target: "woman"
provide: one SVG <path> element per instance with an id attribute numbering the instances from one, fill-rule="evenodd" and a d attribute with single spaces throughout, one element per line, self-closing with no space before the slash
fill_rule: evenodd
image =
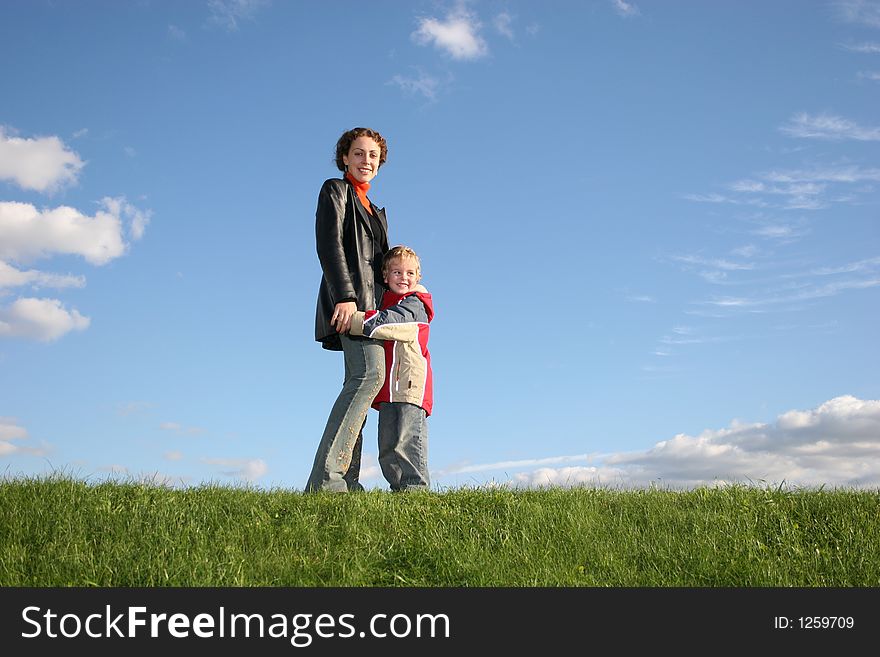
<path id="1" fill-rule="evenodd" d="M 325 180 L 320 192 L 316 214 L 316 245 L 323 274 L 319 291 L 316 316 L 316 339 L 326 349 L 342 351 L 344 355 L 345 376 L 342 389 L 332 408 L 316 454 L 306 491 L 325 490 L 339 492 L 364 489 L 359 483 L 362 431 L 371 403 L 384 382 L 385 372 L 383 341 L 348 335 L 353 312 L 376 309 L 384 291 L 381 264 L 388 245 L 385 211 L 372 204 L 366 194 L 381 165 L 387 160 L 386 140 L 377 131 L 360 127 L 344 132 L 336 144 L 336 164 L 344 177 Z"/>

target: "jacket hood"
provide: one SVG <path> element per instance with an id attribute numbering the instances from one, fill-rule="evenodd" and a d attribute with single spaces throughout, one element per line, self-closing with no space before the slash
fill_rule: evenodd
<path id="1" fill-rule="evenodd" d="M 394 305 L 403 299 L 410 296 L 417 296 L 422 302 L 425 308 L 429 323 L 431 322 L 434 316 L 433 300 L 430 292 L 415 290 L 402 295 L 386 290 L 383 297 L 382 304 L 382 308 Z"/>
<path id="2" fill-rule="evenodd" d="M 422 292 L 418 291 L 413 293 L 422 301 L 425 307 L 429 322 L 431 322 L 434 316 L 434 311 L 432 298 L 431 293 L 427 292 Z"/>

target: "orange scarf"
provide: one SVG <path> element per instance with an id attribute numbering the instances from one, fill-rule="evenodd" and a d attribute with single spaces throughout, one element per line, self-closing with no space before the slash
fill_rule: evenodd
<path id="1" fill-rule="evenodd" d="M 354 178 L 350 173 L 346 172 L 345 175 L 346 179 L 353 185 L 357 195 L 364 207 L 371 216 L 373 213 L 371 204 L 366 195 L 370 187 L 370 182 L 365 182 L 361 183 Z"/>

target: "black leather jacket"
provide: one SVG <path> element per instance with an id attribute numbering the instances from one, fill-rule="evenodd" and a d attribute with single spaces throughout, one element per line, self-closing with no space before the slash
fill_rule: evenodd
<path id="1" fill-rule="evenodd" d="M 329 322 L 336 304 L 342 301 L 353 300 L 361 311 L 376 310 L 384 290 L 381 268 L 382 257 L 388 249 L 387 226 L 385 210 L 372 205 L 375 218 L 371 218 L 362 205 L 350 183 L 343 179 L 334 178 L 325 181 L 319 194 L 316 215 L 316 239 L 317 253 L 323 272 L 317 301 L 315 337 L 325 349 L 342 350 L 339 335 Z M 378 228 L 379 235 L 373 235 Z"/>

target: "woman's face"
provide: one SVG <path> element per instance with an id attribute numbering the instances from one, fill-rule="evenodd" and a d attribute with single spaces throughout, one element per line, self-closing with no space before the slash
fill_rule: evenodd
<path id="1" fill-rule="evenodd" d="M 363 135 L 353 141 L 347 155 L 343 155 L 343 162 L 346 166 L 349 173 L 359 182 L 363 183 L 371 181 L 376 175 L 378 171 L 381 152 L 380 147 L 376 141 L 370 137 Z"/>

